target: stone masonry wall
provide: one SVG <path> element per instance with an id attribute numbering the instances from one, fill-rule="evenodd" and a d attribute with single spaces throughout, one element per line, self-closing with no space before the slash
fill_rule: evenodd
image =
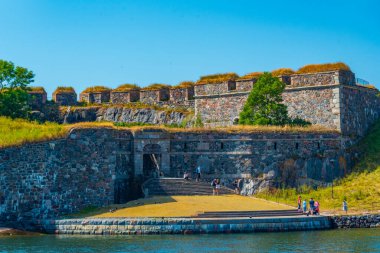
<path id="1" fill-rule="evenodd" d="M 132 102 L 138 102 L 140 98 L 140 91 L 138 90 L 131 90 L 129 91 L 122 92 L 118 92 L 112 91 L 111 93 L 110 102 L 113 104 L 126 104 Z"/>
<path id="2" fill-rule="evenodd" d="M 291 118 L 301 118 L 313 124 L 317 124 L 334 129 L 340 130 L 339 90 L 339 86 L 324 86 L 326 87 L 310 88 L 288 89 L 282 95 L 284 103 L 288 108 L 288 113 Z"/>
<path id="3" fill-rule="evenodd" d="M 71 132 L 68 138 L 46 142 L 26 145 L 19 147 L 0 149 L 0 221 L 19 221 L 52 217 L 58 217 L 59 215 L 76 212 L 88 206 L 101 206 L 126 201 L 128 194 L 124 191 L 128 188 L 128 184 L 134 173 L 131 164 L 131 152 L 130 132 L 120 131 L 115 131 L 108 129 L 78 129 Z"/>
<path id="4" fill-rule="evenodd" d="M 222 178 L 222 183 L 229 186 L 235 178 L 249 175 L 255 178 L 261 178 L 260 188 L 279 185 L 295 186 L 304 184 L 315 185 L 322 185 L 349 172 L 352 166 L 351 155 L 346 152 L 348 140 L 337 133 L 247 133 L 205 132 L 171 132 L 154 129 L 145 129 L 132 133 L 128 130 L 97 128 L 93 129 L 77 129 L 72 131 L 67 138 L 4 149 L 0 149 L 0 222 L 60 217 L 60 215 L 75 212 L 89 206 L 101 206 L 116 203 L 123 203 L 128 199 L 139 197 L 138 185 L 144 174 L 144 170 L 154 169 L 145 167 L 144 156 L 157 153 L 160 170 L 168 177 L 181 177 L 185 170 L 192 172 L 199 165 L 202 171 L 202 179 L 209 180 L 215 177 Z"/>
<path id="5" fill-rule="evenodd" d="M 75 93 L 58 93 L 53 95 L 53 99 L 58 105 L 67 106 L 76 105 L 77 103 L 77 94 Z"/>
<path id="6" fill-rule="evenodd" d="M 290 76 L 291 80 L 289 85 L 292 87 L 319 86 L 330 85 L 336 85 L 340 84 L 345 85 L 355 85 L 355 75 L 350 71 L 345 71 L 342 70 L 338 71 L 332 71 L 315 73 L 305 74 L 298 74 Z"/>
<path id="7" fill-rule="evenodd" d="M 229 184 L 233 179 L 248 175 L 265 178 L 263 184 L 277 184 L 284 183 L 288 186 L 294 186 L 306 184 L 311 185 L 320 185 L 331 181 L 333 177 L 340 177 L 346 174 L 352 166 L 352 162 L 342 146 L 344 142 L 338 134 L 283 134 L 277 133 L 253 134 L 191 133 L 176 133 L 171 136 L 170 151 L 170 177 L 181 177 L 185 171 L 193 173 L 196 167 L 200 164 L 203 174 L 203 178 L 211 179 L 219 176 L 225 184 Z"/>
<path id="8" fill-rule="evenodd" d="M 348 135 L 356 135 L 363 136 L 367 133 L 369 128 L 380 118 L 380 97 L 377 97 L 378 91 L 373 89 L 357 86 L 345 86 L 341 88 L 341 109 L 340 107 L 341 115 L 341 130 L 343 134 Z"/>

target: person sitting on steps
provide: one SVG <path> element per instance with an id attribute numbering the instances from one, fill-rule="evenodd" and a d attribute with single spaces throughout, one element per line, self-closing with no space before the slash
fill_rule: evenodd
<path id="1" fill-rule="evenodd" d="M 186 172 L 185 170 L 183 177 L 183 179 L 188 180 L 190 180 L 190 177 L 189 179 L 190 175 L 187 170 Z"/>

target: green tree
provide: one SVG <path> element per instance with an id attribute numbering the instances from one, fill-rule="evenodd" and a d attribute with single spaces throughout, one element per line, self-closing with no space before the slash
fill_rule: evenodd
<path id="1" fill-rule="evenodd" d="M 34 76 L 33 72 L 27 69 L 22 67 L 16 66 L 11 62 L 0 60 L 0 115 L 9 117 L 14 118 L 26 118 L 30 109 L 27 102 L 28 100 L 28 94 L 27 92 L 28 86 L 33 80 Z"/>
<path id="2" fill-rule="evenodd" d="M 277 77 L 273 77 L 271 73 L 266 72 L 259 77 L 248 97 L 246 104 L 244 106 L 239 118 L 239 124 L 248 125 L 285 125 L 288 121 L 287 108 L 282 102 L 282 97 L 281 95 L 285 88 L 285 84 L 278 79 Z"/>

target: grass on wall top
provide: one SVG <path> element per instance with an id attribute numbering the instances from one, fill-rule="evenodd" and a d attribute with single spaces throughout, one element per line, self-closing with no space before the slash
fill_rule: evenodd
<path id="1" fill-rule="evenodd" d="M 157 90 L 170 88 L 171 86 L 167 84 L 153 83 L 155 84 L 152 84 L 146 87 L 141 88 L 141 90 L 145 91 L 152 90 Z"/>
<path id="2" fill-rule="evenodd" d="M 351 71 L 350 67 L 344 63 L 342 62 L 335 62 L 337 63 L 318 64 L 314 64 L 306 65 L 298 69 L 299 70 L 295 73 L 298 74 L 315 73 L 319 72 L 323 72 L 340 70 L 344 70 Z"/>
<path id="3" fill-rule="evenodd" d="M 46 92 L 44 88 L 39 86 L 34 86 L 36 87 L 31 87 L 29 88 L 28 93 L 37 93 L 41 94 L 46 93 Z"/>
<path id="4" fill-rule="evenodd" d="M 184 81 L 180 82 L 180 83 L 176 85 L 171 87 L 171 89 L 173 89 L 188 88 L 193 86 L 196 84 L 192 81 Z"/>
<path id="5" fill-rule="evenodd" d="M 133 90 L 140 90 L 140 87 L 138 85 L 134 84 L 124 84 L 117 87 L 118 88 L 111 90 L 114 92 L 123 92 Z"/>
<path id="6" fill-rule="evenodd" d="M 274 70 L 271 72 L 273 76 L 289 75 L 295 74 L 295 71 L 290 68 L 281 68 Z"/>
<path id="7" fill-rule="evenodd" d="M 91 86 L 93 87 L 89 87 L 85 89 L 82 93 L 87 93 L 102 92 L 106 92 L 111 90 L 110 88 L 103 86 Z"/>
<path id="8" fill-rule="evenodd" d="M 231 73 L 216 74 L 201 76 L 199 80 L 196 83 L 196 85 L 207 84 L 213 84 L 220 83 L 232 80 L 235 80 L 239 78 L 239 77 L 236 73 L 230 72 Z"/>
<path id="9" fill-rule="evenodd" d="M 69 87 L 59 86 L 58 86 L 56 90 L 53 93 L 53 95 L 57 94 L 68 93 L 76 93 L 73 87 L 67 86 Z"/>
<path id="10" fill-rule="evenodd" d="M 262 72 L 252 72 L 247 74 L 246 74 L 240 77 L 238 80 L 247 80 L 256 79 L 262 75 L 264 73 Z"/>
<path id="11" fill-rule="evenodd" d="M 5 117 L 0 117 L 0 148 L 21 145 L 27 143 L 31 143 L 61 138 L 66 137 L 69 131 L 73 128 L 102 128 L 125 129 L 133 131 L 138 131 L 152 129 L 157 129 L 174 133 L 177 132 L 204 133 L 277 133 L 339 133 L 336 131 L 319 126 L 299 127 L 283 126 L 285 127 L 269 126 L 237 126 L 213 128 L 199 128 L 195 127 L 191 128 L 183 128 L 163 126 L 141 126 L 141 125 L 129 127 L 116 126 L 111 122 L 87 122 L 63 125 L 49 122 L 42 124 L 21 119 L 12 120 L 12 119 Z"/>

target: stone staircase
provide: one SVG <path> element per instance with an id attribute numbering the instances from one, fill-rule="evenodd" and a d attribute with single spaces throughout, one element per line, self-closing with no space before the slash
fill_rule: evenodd
<path id="1" fill-rule="evenodd" d="M 187 195 L 212 195 L 212 191 L 211 182 L 207 182 L 203 181 L 197 182 L 194 180 L 185 180 L 181 178 L 153 178 L 155 179 L 150 179 L 145 182 L 142 187 L 145 195 L 152 196 L 164 196 Z M 234 194 L 233 190 L 223 186 L 219 190 L 219 195 L 228 194 Z"/>

